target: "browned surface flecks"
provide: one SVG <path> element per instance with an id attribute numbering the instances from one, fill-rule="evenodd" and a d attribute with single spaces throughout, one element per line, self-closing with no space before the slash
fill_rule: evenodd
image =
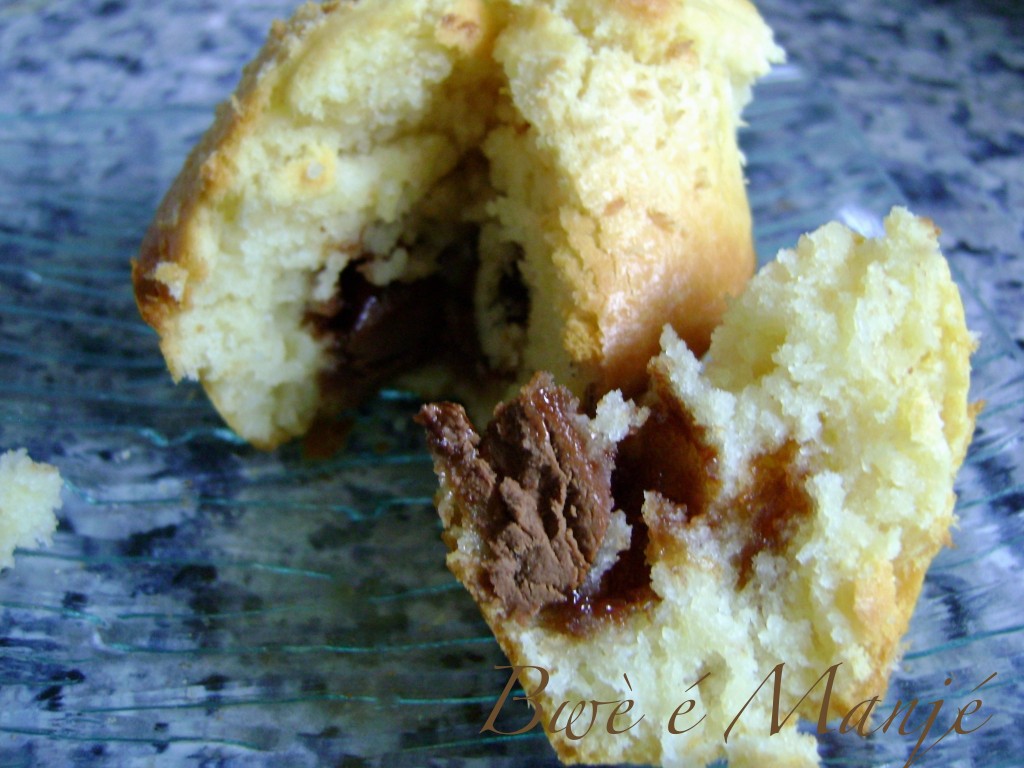
<path id="1" fill-rule="evenodd" d="M 159 329 L 175 300 L 167 286 L 146 273 L 139 261 L 133 260 L 131 264 L 131 272 L 137 306 L 144 320 L 155 328 Z M 152 227 L 144 242 L 151 243 L 156 237 Z M 157 244 L 151 244 L 151 249 L 157 248 Z"/>
<path id="2" fill-rule="evenodd" d="M 577 423 L 578 403 L 568 390 L 554 384 L 549 374 L 537 374 L 516 398 L 499 406 L 484 435 L 478 438 L 460 405 L 440 404 L 425 406 L 418 418 L 427 430 L 429 448 L 442 467 L 461 502 L 475 510 L 476 524 L 489 549 L 484 567 L 496 596 L 509 614 L 524 621 L 548 604 L 565 601 L 584 580 L 602 542 L 612 508 L 611 482 L 612 456 L 597 447 L 588 433 Z"/>

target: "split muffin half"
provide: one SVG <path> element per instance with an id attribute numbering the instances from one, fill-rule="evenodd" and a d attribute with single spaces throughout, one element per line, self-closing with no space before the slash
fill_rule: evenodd
<path id="1" fill-rule="evenodd" d="M 886 220 L 886 237 L 868 241 L 838 224 L 825 225 L 761 271 L 724 318 L 701 362 L 669 327 L 651 364 L 651 385 L 635 403 L 610 392 L 590 417 L 552 377 L 541 375 L 497 410 L 488 428 L 479 434 L 457 404 L 428 404 L 421 413 L 440 483 L 437 499 L 451 569 L 473 596 L 512 664 L 528 667 L 520 677 L 528 694 L 547 684 L 533 699 L 559 757 L 568 762 L 700 765 L 727 757 L 730 766 L 817 765 L 814 737 L 797 732 L 795 716 L 774 734 L 774 684 L 777 665 L 779 721 L 834 667 L 827 706 L 824 678 L 799 709 L 810 720 L 851 716 L 848 729 L 869 718 L 869 699 L 882 700 L 928 566 L 949 537 L 955 498 L 952 484 L 972 436 L 976 408 L 968 403 L 972 338 L 933 224 L 898 208 Z M 609 733 L 602 719 L 581 739 L 565 730 L 566 716 L 576 702 L 633 700 L 636 708 Z"/>
<path id="2" fill-rule="evenodd" d="M 229 425 L 253 444 L 269 447 L 307 430 L 319 412 L 357 402 L 383 382 L 405 375 L 426 395 L 449 391 L 487 408 L 537 370 L 550 370 L 579 396 L 592 401 L 612 388 L 638 392 L 666 321 L 697 351 L 703 351 L 729 296 L 739 292 L 754 268 L 751 225 L 735 131 L 753 81 L 782 56 L 767 27 L 747 0 L 656 2 L 617 0 L 366 0 L 305 5 L 286 23 L 279 23 L 164 198 L 134 266 L 133 279 L 141 313 L 160 333 L 162 349 L 174 378 L 198 378 Z"/>

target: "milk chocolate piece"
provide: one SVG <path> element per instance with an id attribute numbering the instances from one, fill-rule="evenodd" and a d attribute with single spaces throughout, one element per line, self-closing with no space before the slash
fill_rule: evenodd
<path id="1" fill-rule="evenodd" d="M 500 405 L 482 438 L 474 430 L 461 406 L 445 403 L 424 406 L 417 420 L 426 427 L 430 451 L 443 468 L 464 506 L 474 511 L 477 524 L 489 550 L 484 567 L 492 590 L 510 615 L 525 621 L 548 604 L 565 601 L 585 579 L 603 539 L 613 506 L 611 487 L 613 453 L 598 445 L 577 420 L 579 401 L 564 387 L 556 386 L 549 374 L 537 374 L 516 398 Z"/>

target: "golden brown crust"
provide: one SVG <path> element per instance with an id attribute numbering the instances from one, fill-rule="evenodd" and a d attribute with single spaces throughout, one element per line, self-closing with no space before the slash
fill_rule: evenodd
<path id="1" fill-rule="evenodd" d="M 595 306 L 595 338 L 600 340 L 599 366 L 596 388 L 598 395 L 616 388 L 631 396 L 641 392 L 647 380 L 646 363 L 658 353 L 660 332 L 666 323 L 672 326 L 698 356 L 708 349 L 712 332 L 719 323 L 729 300 L 740 294 L 753 273 L 756 261 L 752 235 L 752 222 L 738 157 L 734 165 L 724 161 L 721 175 L 709 190 L 694 190 L 692 209 L 681 212 L 673 229 L 663 230 L 656 220 L 654 236 L 660 241 L 650 249 L 663 257 L 632 265 L 629 280 L 638 289 L 623 302 L 625 311 L 615 312 L 607 303 Z M 613 258 L 604 274 L 600 273 L 601 261 L 594 263 L 596 292 L 590 295 L 596 300 L 615 295 L 618 278 Z M 630 245 L 624 245 L 622 252 L 627 253 Z"/>
<path id="2" fill-rule="evenodd" d="M 227 190 L 231 183 L 231 158 L 238 143 L 244 140 L 251 125 L 266 106 L 273 84 L 263 77 L 268 66 L 289 55 L 290 49 L 309 28 L 322 22 L 323 17 L 349 4 L 334 1 L 321 4 L 309 3 L 303 6 L 289 22 L 275 21 L 264 45 L 256 58 L 245 67 L 240 82 L 231 98 L 217 107 L 213 123 L 187 157 L 181 170 L 160 204 L 140 246 L 138 257 L 132 261 L 132 279 L 138 307 L 143 318 L 159 333 L 164 333 L 170 317 L 189 303 L 189 284 L 205 279 L 205 266 L 193 257 L 197 251 L 193 243 L 196 214 L 213 198 Z M 178 278 L 185 286 L 180 295 L 174 296 L 168 282 L 178 282 L 164 274 L 161 278 L 160 269 L 182 270 L 187 279 Z"/>

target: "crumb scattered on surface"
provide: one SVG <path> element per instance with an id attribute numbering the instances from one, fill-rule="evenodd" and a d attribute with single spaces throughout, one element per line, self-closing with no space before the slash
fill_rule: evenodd
<path id="1" fill-rule="evenodd" d="M 57 469 L 50 465 L 34 462 L 24 449 L 8 450 L 0 456 L 0 569 L 14 566 L 13 552 L 17 548 L 49 543 L 57 526 L 56 512 L 61 506 L 62 479 Z"/>

